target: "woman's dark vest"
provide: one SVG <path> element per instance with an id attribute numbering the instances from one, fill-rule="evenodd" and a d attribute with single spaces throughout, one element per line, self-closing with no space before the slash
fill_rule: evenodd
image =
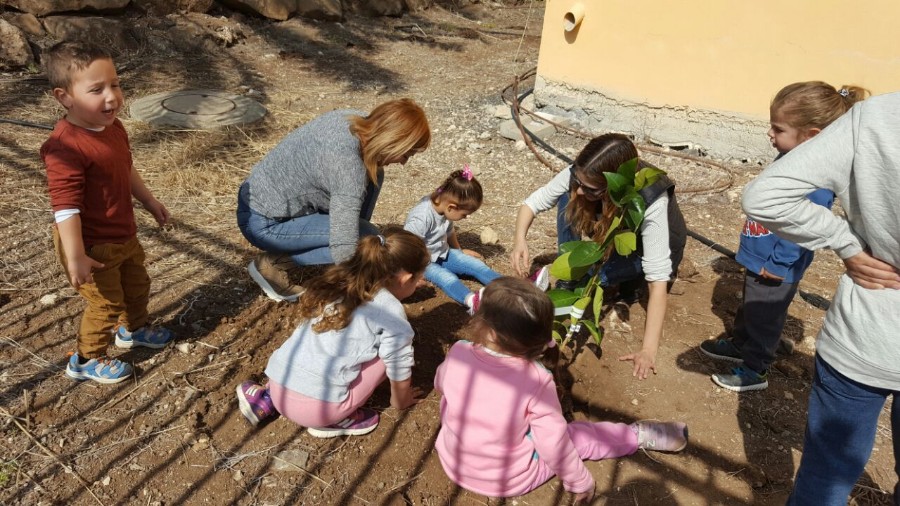
<path id="1" fill-rule="evenodd" d="M 683 258 L 687 235 L 687 230 L 683 215 L 677 203 L 675 192 L 675 185 L 667 175 L 661 175 L 657 181 L 638 192 L 645 202 L 648 209 L 662 194 L 667 193 L 669 199 L 667 213 L 669 233 L 669 245 L 671 254 L 672 270 L 671 280 L 676 278 L 678 269 Z M 640 235 L 638 233 L 638 246 L 637 251 L 642 254 L 642 247 Z"/>

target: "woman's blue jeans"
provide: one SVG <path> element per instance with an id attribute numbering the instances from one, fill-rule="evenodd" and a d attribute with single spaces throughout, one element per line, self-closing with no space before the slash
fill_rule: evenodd
<path id="1" fill-rule="evenodd" d="M 815 371 L 809 401 L 808 416 L 802 456 L 792 493 L 787 504 L 791 506 L 807 505 L 824 506 L 846 505 L 850 494 L 871 455 L 875 439 L 878 419 L 888 396 L 894 396 L 891 414 L 892 439 L 895 461 L 900 455 L 900 411 L 895 391 L 867 386 L 846 377 L 834 369 L 816 354 Z M 895 472 L 900 477 L 900 467 L 895 462 Z M 894 505 L 898 504 L 900 497 L 894 496 Z"/>
<path id="2" fill-rule="evenodd" d="M 616 286 L 628 281 L 639 280 L 643 279 L 643 272 L 640 255 L 633 253 L 625 258 L 614 251 L 610 257 L 601 268 L 599 280 L 602 287 Z M 557 205 L 557 223 L 558 247 L 567 242 L 582 240 L 580 236 L 574 232 L 570 224 L 566 219 L 566 208 L 570 200 L 569 193 L 565 193 L 560 198 Z"/>
<path id="3" fill-rule="evenodd" d="M 425 270 L 425 279 L 442 290 L 455 301 L 464 305 L 466 297 L 473 292 L 461 282 L 458 275 L 467 275 L 475 278 L 484 285 L 502 276 L 488 267 L 482 260 L 464 253 L 460 250 L 451 248 L 446 258 L 430 263 Z"/>
<path id="4" fill-rule="evenodd" d="M 268 252 L 289 254 L 298 265 L 334 264 L 329 248 L 330 226 L 330 215 L 322 213 L 316 213 L 304 216 L 282 220 L 271 219 L 256 212 L 249 207 L 249 187 L 246 181 L 240 187 L 238 198 L 237 213 L 238 226 L 245 238 L 255 247 Z M 369 182 L 361 209 L 359 224 L 359 236 L 375 235 L 380 232 L 370 221 L 380 190 L 383 177 L 382 172 L 377 186 Z"/>

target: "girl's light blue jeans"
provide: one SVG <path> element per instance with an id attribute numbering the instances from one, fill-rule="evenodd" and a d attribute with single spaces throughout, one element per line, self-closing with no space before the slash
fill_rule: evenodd
<path id="1" fill-rule="evenodd" d="M 482 260 L 464 253 L 460 250 L 451 248 L 446 258 L 439 260 L 428 265 L 425 271 L 425 279 L 442 290 L 455 301 L 464 305 L 466 297 L 473 292 L 461 282 L 458 275 L 472 276 L 485 286 L 501 275 L 488 267 Z"/>
<path id="2" fill-rule="evenodd" d="M 329 248 L 330 218 L 329 214 L 319 213 L 283 220 L 277 220 L 269 218 L 256 212 L 249 207 L 248 199 L 249 185 L 244 181 L 239 190 L 237 210 L 237 223 L 244 237 L 255 247 L 268 252 L 290 254 L 298 265 L 334 264 Z M 359 236 L 376 235 L 380 231 L 370 221 L 379 193 L 381 185 L 375 185 L 370 182 L 367 188 L 360 214 L 359 225 Z"/>

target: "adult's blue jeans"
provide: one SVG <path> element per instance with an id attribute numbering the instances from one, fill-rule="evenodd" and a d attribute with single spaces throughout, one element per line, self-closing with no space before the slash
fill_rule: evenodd
<path id="1" fill-rule="evenodd" d="M 625 258 L 614 251 L 610 257 L 601 268 L 599 280 L 602 287 L 616 286 L 628 281 L 643 279 L 643 272 L 640 255 L 633 253 Z M 580 235 L 575 232 L 565 216 L 567 207 L 570 200 L 569 193 L 564 193 L 557 202 L 557 221 L 558 247 L 567 242 L 581 240 Z"/>
<path id="2" fill-rule="evenodd" d="M 895 396 L 891 412 L 892 439 L 895 461 L 900 453 L 900 408 L 897 404 L 896 391 L 867 386 L 844 376 L 817 355 L 814 379 L 809 401 L 808 417 L 802 457 L 792 493 L 787 504 L 791 506 L 843 506 L 847 504 L 849 495 L 861 474 L 872 452 L 879 415 L 889 395 Z M 900 477 L 900 467 L 895 463 L 895 471 Z M 895 494 L 894 505 L 898 504 L 899 499 Z"/>
<path id="3" fill-rule="evenodd" d="M 249 205 L 249 187 L 246 181 L 241 185 L 238 196 L 237 215 L 238 226 L 246 239 L 254 246 L 264 251 L 289 254 L 298 265 L 334 264 L 329 248 L 330 226 L 330 215 L 323 213 L 316 213 L 300 217 L 284 219 L 272 219 L 256 212 Z M 383 173 L 379 177 L 379 185 L 369 182 L 360 213 L 359 226 L 359 236 L 375 235 L 380 232 L 370 221 L 380 191 Z"/>
<path id="4" fill-rule="evenodd" d="M 425 279 L 438 287 L 454 300 L 459 303 L 465 305 L 465 298 L 473 292 L 461 282 L 458 275 L 472 276 L 484 285 L 502 276 L 488 267 L 482 260 L 464 253 L 460 250 L 451 248 L 446 258 L 430 263 L 425 270 Z"/>

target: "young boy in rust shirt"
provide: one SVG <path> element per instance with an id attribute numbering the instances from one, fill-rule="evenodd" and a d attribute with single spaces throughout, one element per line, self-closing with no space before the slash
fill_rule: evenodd
<path id="1" fill-rule="evenodd" d="M 92 380 L 102 383 L 116 383 L 126 379 L 133 373 L 130 365 L 105 356 L 114 332 L 116 345 L 125 348 L 137 347 L 162 348 L 172 339 L 168 329 L 147 327 L 150 280 L 144 265 L 145 254 L 137 238 L 132 201 L 134 195 L 162 226 L 169 221 L 169 212 L 152 194 L 133 167 L 128 136 L 117 114 L 125 103 L 111 55 L 100 47 L 85 42 L 61 42 L 50 49 L 45 58 L 46 71 L 55 97 L 67 110 L 66 116 L 58 121 L 50 137 L 41 147 L 41 156 L 46 166 L 50 199 L 55 221 L 53 235 L 57 254 L 70 283 L 88 303 L 78 332 L 76 352 L 69 359 L 65 374 L 76 380 Z"/>

